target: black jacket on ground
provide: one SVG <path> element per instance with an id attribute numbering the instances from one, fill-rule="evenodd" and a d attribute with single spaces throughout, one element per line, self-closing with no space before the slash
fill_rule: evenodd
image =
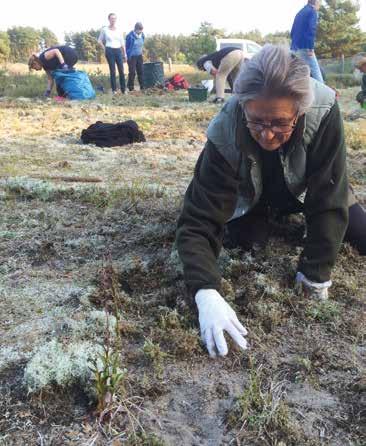
<path id="1" fill-rule="evenodd" d="M 110 124 L 99 121 L 92 125 L 82 131 L 81 136 L 82 142 L 85 144 L 94 144 L 100 147 L 109 147 L 120 146 L 138 142 L 145 142 L 146 140 L 144 134 L 140 131 L 136 122 L 132 120 L 127 121 L 115 124 Z"/>

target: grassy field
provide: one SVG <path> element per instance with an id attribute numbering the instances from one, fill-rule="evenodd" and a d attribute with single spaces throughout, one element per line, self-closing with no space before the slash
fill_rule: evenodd
<path id="1" fill-rule="evenodd" d="M 27 64 L 17 63 L 0 66 L 0 97 L 4 96 L 11 97 L 41 97 L 45 90 L 46 82 L 46 77 L 43 71 L 39 72 L 33 71 L 29 73 Z M 77 63 L 76 68 L 87 72 L 95 88 L 99 90 L 102 89 L 106 92 L 110 91 L 109 69 L 107 64 L 81 63 Z M 173 64 L 171 67 L 165 63 L 164 68 L 165 79 L 176 73 L 182 74 L 188 81 L 192 85 L 200 84 L 201 80 L 207 79 L 209 76 L 204 72 L 200 71 L 193 66 L 182 64 Z M 329 72 L 327 75 L 327 84 L 336 89 L 355 87 L 359 85 L 359 81 L 355 79 L 352 74 L 342 74 Z M 127 78 L 128 68 L 126 63 L 123 68 Z"/>
<path id="2" fill-rule="evenodd" d="M 211 361 L 199 342 L 196 310 L 185 290 L 181 267 L 174 246 L 175 226 L 184 193 L 205 140 L 205 129 L 218 108 L 210 103 L 190 104 L 186 92 L 152 92 L 126 96 L 98 95 L 95 101 L 58 104 L 51 100 L 3 97 L 0 101 L 0 420 L 0 445 L 177 445 L 364 446 L 366 442 L 366 283 L 365 261 L 348 245 L 343 246 L 334 273 L 330 301 L 322 303 L 300 299 L 293 292 L 293 277 L 302 244 L 303 227 L 301 218 L 273 225 L 270 244 L 262 251 L 224 251 L 220 258 L 225 294 L 249 332 L 250 351 L 241 354 L 233 345 L 227 358 Z M 345 115 L 350 179 L 361 202 L 366 204 L 366 121 L 353 100 L 357 89 L 341 90 L 341 107 Z M 148 142 L 115 148 L 100 148 L 80 143 L 80 131 L 96 121 L 114 122 L 136 119 Z"/>
<path id="3" fill-rule="evenodd" d="M 15 64 L 8 64 L 0 67 L 0 97 L 4 96 L 9 97 L 30 97 L 34 98 L 41 97 L 46 89 L 47 81 L 44 71 L 35 71 L 29 72 L 27 64 L 17 63 Z M 76 68 L 87 72 L 95 88 L 100 90 L 102 87 L 105 92 L 110 92 L 110 82 L 108 64 L 78 63 Z M 182 74 L 192 86 L 201 82 L 200 81 L 209 77 L 206 73 L 200 71 L 192 66 L 175 64 L 170 67 L 164 64 L 164 72 L 166 79 L 172 76 L 176 73 Z M 127 78 L 128 69 L 127 64 L 124 64 L 125 77 Z"/>
<path id="4" fill-rule="evenodd" d="M 103 74 L 109 75 L 109 70 L 107 62 L 103 64 L 95 63 L 79 63 L 75 66 L 79 69 L 85 71 L 89 73 L 100 72 Z M 7 70 L 11 75 L 23 75 L 28 74 L 28 65 L 23 63 L 12 63 L 4 66 L 3 68 Z M 172 72 L 179 72 L 185 75 L 191 75 L 197 71 L 194 67 L 186 64 L 172 64 Z M 168 74 L 170 73 L 170 68 L 168 64 L 164 64 L 164 72 Z M 127 63 L 125 63 L 124 66 L 125 73 L 128 73 L 128 68 Z M 37 74 L 37 72 L 34 73 Z"/>

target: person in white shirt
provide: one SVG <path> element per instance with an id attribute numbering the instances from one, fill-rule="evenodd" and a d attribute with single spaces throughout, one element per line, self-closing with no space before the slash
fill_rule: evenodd
<path id="1" fill-rule="evenodd" d="M 111 86 L 113 95 L 117 93 L 116 70 L 116 65 L 117 65 L 119 76 L 120 88 L 123 95 L 126 89 L 123 62 L 126 60 L 124 44 L 124 37 L 122 32 L 116 25 L 117 18 L 116 14 L 112 13 L 108 15 L 109 26 L 103 27 L 98 38 L 98 42 L 105 52 L 105 55 L 108 62 L 110 72 Z"/>

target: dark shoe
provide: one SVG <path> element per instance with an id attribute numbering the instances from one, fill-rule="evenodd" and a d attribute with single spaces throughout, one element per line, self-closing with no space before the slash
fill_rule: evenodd
<path id="1" fill-rule="evenodd" d="M 216 97 L 212 102 L 212 103 L 217 104 L 221 104 L 225 102 L 225 99 L 224 98 Z"/>

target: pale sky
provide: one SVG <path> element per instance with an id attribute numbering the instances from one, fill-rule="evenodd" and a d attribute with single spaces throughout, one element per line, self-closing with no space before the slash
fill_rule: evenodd
<path id="1" fill-rule="evenodd" d="M 264 33 L 286 30 L 290 29 L 294 15 L 305 4 L 307 0 L 232 0 L 227 2 L 227 9 L 224 1 L 192 0 L 175 1 L 149 0 L 138 0 L 126 2 L 111 0 L 97 2 L 78 0 L 65 0 L 53 2 L 46 0 L 3 0 L 0 17 L 0 31 L 13 26 L 32 26 L 39 29 L 45 26 L 53 30 L 62 42 L 65 31 L 81 31 L 93 28 L 100 28 L 107 23 L 107 14 L 113 12 L 117 14 L 119 26 L 126 32 L 130 31 L 137 20 L 144 24 L 146 34 L 160 33 L 179 34 L 189 34 L 197 30 L 201 22 L 208 21 L 218 28 L 224 28 L 227 32 L 248 31 L 257 28 Z M 360 14 L 361 22 L 361 28 L 366 32 L 366 0 L 360 0 L 361 8 Z"/>

